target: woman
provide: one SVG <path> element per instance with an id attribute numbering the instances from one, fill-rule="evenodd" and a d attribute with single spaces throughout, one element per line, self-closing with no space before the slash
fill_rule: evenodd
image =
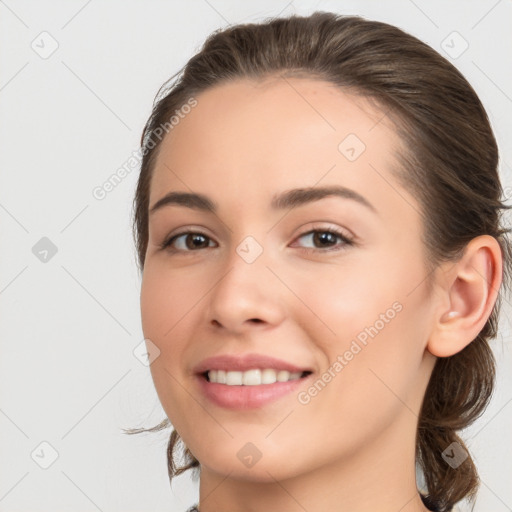
<path id="1" fill-rule="evenodd" d="M 143 160 L 134 205 L 134 227 L 142 278 L 141 301 L 142 324 L 149 352 L 155 354 L 150 369 L 167 419 L 151 429 L 131 429 L 130 433 L 174 427 L 167 449 L 170 479 L 193 467 L 200 475 L 199 512 L 248 511 L 449 511 L 463 498 L 475 499 L 479 474 L 458 431 L 472 423 L 485 409 L 493 390 L 495 366 L 489 340 L 496 336 L 502 284 L 509 286 L 511 247 L 500 222 L 501 196 L 497 145 L 482 103 L 459 71 L 427 45 L 394 26 L 357 17 L 318 12 L 305 18 L 296 16 L 231 27 L 213 33 L 177 79 L 161 91 L 142 137 Z M 427 494 L 417 491 L 415 463 L 423 470 Z M 179 468 L 174 457 L 181 441 L 185 447 L 185 464 Z"/>

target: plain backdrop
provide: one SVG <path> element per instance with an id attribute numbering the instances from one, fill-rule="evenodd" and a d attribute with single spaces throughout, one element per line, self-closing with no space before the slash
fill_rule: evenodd
<path id="1" fill-rule="evenodd" d="M 228 25 L 295 13 L 306 14 L 319 10 L 358 15 L 391 23 L 422 39 L 455 64 L 473 85 L 487 110 L 500 147 L 500 171 L 507 194 L 511 196 L 512 42 L 512 3 L 506 0 L 452 1 L 401 0 L 385 1 L 247 1 L 221 0 L 159 1 L 105 1 L 95 0 L 37 1 L 1 0 L 0 5 L 0 177 L 0 224 L 2 247 L 0 254 L 0 512 L 74 511 L 144 512 L 183 511 L 198 499 L 198 483 L 191 480 L 190 472 L 177 478 L 170 488 L 164 452 L 170 431 L 134 436 L 123 435 L 121 428 L 157 425 L 164 417 L 147 367 L 137 357 L 143 337 L 140 320 L 139 297 L 140 282 L 131 235 L 131 206 L 138 169 L 133 170 L 101 200 L 92 193 L 122 167 L 139 147 L 140 136 L 159 86 L 186 63 L 212 31 Z M 512 403 L 510 305 L 504 302 L 499 337 L 492 343 L 499 363 L 497 388 L 489 407 L 476 424 L 463 433 L 483 479 L 474 512 L 504 512 L 512 510 Z"/>

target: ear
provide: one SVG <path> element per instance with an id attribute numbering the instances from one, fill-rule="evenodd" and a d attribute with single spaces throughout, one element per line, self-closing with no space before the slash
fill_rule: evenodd
<path id="1" fill-rule="evenodd" d="M 438 284 L 440 291 L 436 297 L 440 298 L 433 320 L 432 331 L 426 347 L 431 354 L 438 357 L 448 357 L 459 352 L 475 339 L 484 326 L 490 315 L 497 298 L 502 279 L 502 254 L 498 241 L 490 235 L 481 235 L 471 240 L 466 247 L 463 255 L 457 263 L 450 262 L 449 270 L 444 270 Z"/>

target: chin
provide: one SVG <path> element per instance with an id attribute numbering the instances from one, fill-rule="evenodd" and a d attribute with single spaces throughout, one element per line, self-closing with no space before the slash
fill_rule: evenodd
<path id="1" fill-rule="evenodd" d="M 245 456 L 243 451 L 238 449 L 233 451 L 218 453 L 212 452 L 211 447 L 207 447 L 205 457 L 198 458 L 203 472 L 205 470 L 224 476 L 229 475 L 230 479 L 236 479 L 242 481 L 264 483 L 275 483 L 276 480 L 284 480 L 298 475 L 301 471 L 299 467 L 290 466 L 291 458 L 283 454 L 279 454 L 273 453 L 271 457 L 267 456 L 263 452 L 258 460 L 254 459 L 251 461 Z M 246 448 L 247 454 L 251 448 Z"/>

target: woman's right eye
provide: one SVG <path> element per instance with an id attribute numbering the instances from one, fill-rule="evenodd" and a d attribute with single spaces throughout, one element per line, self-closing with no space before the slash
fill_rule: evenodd
<path id="1" fill-rule="evenodd" d="M 208 245 L 204 246 L 204 240 L 212 240 L 208 236 L 200 232 L 192 231 L 185 231 L 174 235 L 161 244 L 161 249 L 169 249 L 173 252 L 191 252 L 195 249 L 199 249 L 208 247 Z"/>

